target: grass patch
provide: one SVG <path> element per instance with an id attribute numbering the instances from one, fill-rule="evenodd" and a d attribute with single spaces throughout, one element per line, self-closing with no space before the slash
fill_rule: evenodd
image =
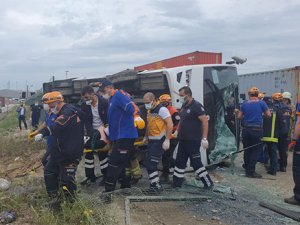
<path id="1" fill-rule="evenodd" d="M 5 113 L 4 117 L 0 120 L 0 134 L 3 134 L 5 132 L 13 131 L 11 130 L 17 128 L 18 124 L 18 120 L 16 111 L 16 107 L 12 107 L 14 108 L 10 111 L 11 112 Z"/>
<path id="2" fill-rule="evenodd" d="M 45 191 L 44 185 L 42 183 L 40 179 L 29 179 L 27 181 L 25 191 L 23 188 L 22 194 L 18 193 L 18 188 L 13 188 L 8 192 L 0 192 L 0 211 L 14 211 L 17 215 L 17 224 L 22 224 L 26 223 L 34 225 L 76 225 L 80 224 L 85 225 L 104 225 L 117 224 L 112 215 L 110 215 L 107 208 L 93 197 L 87 198 L 79 195 L 76 201 L 71 204 L 66 202 L 62 203 L 62 210 L 59 212 L 52 212 L 48 207 L 48 197 Z"/>

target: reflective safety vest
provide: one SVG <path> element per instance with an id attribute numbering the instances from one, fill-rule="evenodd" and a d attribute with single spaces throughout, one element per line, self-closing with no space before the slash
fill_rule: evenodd
<path id="1" fill-rule="evenodd" d="M 165 136 L 166 134 L 166 126 L 165 122 L 159 115 L 159 110 L 163 107 L 162 105 L 158 103 L 154 108 L 148 111 L 147 120 L 148 132 L 148 136 L 149 140 L 159 140 Z"/>
<path id="2" fill-rule="evenodd" d="M 267 118 L 269 117 L 264 116 L 263 119 L 263 137 L 261 140 L 265 142 L 271 142 L 278 143 L 278 129 L 276 126 L 276 118 L 277 116 L 276 111 L 274 111 L 271 113 L 271 117 Z"/>

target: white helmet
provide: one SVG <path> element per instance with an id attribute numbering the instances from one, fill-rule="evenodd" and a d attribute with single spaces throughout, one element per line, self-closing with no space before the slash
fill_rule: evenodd
<path id="1" fill-rule="evenodd" d="M 292 96 L 290 92 L 283 92 L 282 94 L 283 98 L 289 99 L 291 101 L 292 100 Z"/>

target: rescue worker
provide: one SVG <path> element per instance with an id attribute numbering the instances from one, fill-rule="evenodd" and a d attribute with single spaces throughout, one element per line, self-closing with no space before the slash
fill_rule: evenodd
<path id="1" fill-rule="evenodd" d="M 288 139 L 287 143 L 290 143 L 291 141 L 294 128 L 295 120 L 295 114 L 296 108 L 295 110 L 295 105 L 292 104 L 292 96 L 290 92 L 284 92 L 282 93 L 283 99 L 283 103 L 284 103 L 289 107 L 291 111 L 290 115 L 290 119 L 287 123 L 290 129 L 289 128 L 288 135 Z"/>
<path id="2" fill-rule="evenodd" d="M 278 140 L 279 160 L 279 165 L 278 170 L 282 172 L 286 172 L 287 162 L 287 153 L 289 140 L 288 139 L 289 134 L 290 130 L 290 124 L 292 113 L 292 109 L 287 105 L 283 102 L 283 95 L 280 93 L 274 93 L 272 97 L 274 106 L 279 110 L 282 115 L 282 126 L 280 130 Z"/>
<path id="3" fill-rule="evenodd" d="M 253 178 L 261 178 L 262 176 L 255 172 L 255 168 L 259 154 L 261 150 L 261 143 L 262 145 L 261 139 L 263 136 L 262 122 L 263 120 L 262 116 L 264 113 L 267 117 L 271 117 L 271 113 L 266 103 L 258 99 L 259 91 L 257 87 L 251 87 L 248 91 L 249 100 L 246 100 L 241 106 L 240 110 L 236 109 L 235 111 L 238 119 L 242 119 L 243 128 L 242 129 L 242 141 L 244 149 L 244 163 L 243 167 L 245 168 L 246 173 L 246 177 Z"/>
<path id="4" fill-rule="evenodd" d="M 292 168 L 293 172 L 293 179 L 295 184 L 294 189 L 294 196 L 293 196 L 289 198 L 285 198 L 284 200 L 286 203 L 300 206 L 300 104 L 297 104 L 296 113 L 297 118 L 293 137 L 292 141 L 289 146 L 289 148 L 294 148 L 293 157 L 293 164 Z"/>
<path id="5" fill-rule="evenodd" d="M 173 124 L 171 116 L 169 110 L 157 101 L 154 94 L 148 91 L 143 97 L 145 107 L 148 111 L 147 118 L 147 129 L 146 135 L 144 140 L 148 140 L 148 145 L 147 147 L 148 153 L 145 165 L 149 176 L 150 184 L 150 191 L 161 191 L 162 187 L 159 180 L 158 167 L 157 169 L 158 164 L 161 159 L 164 152 L 170 148 L 170 140 L 172 136 Z"/>
<path id="6" fill-rule="evenodd" d="M 85 128 L 88 136 L 90 138 L 84 146 L 89 149 L 95 148 L 96 149 L 104 147 L 107 143 L 106 135 L 102 132 L 101 132 L 108 123 L 107 116 L 108 105 L 108 101 L 101 96 L 95 95 L 93 87 L 87 86 L 82 88 L 82 97 L 84 101 L 81 105 L 81 109 L 85 112 L 86 117 L 84 121 Z M 94 159 L 94 152 L 86 152 L 85 155 L 85 171 L 86 179 L 80 183 L 83 185 L 89 185 L 96 182 L 96 178 L 94 170 L 95 166 Z M 108 152 L 99 151 L 97 154 L 99 158 L 100 164 L 100 168 L 103 178 L 99 185 L 104 185 L 108 163 Z"/>
<path id="7" fill-rule="evenodd" d="M 263 100 L 265 96 L 265 93 L 259 92 L 258 98 L 261 100 Z"/>
<path id="8" fill-rule="evenodd" d="M 35 103 L 31 105 L 30 106 L 30 114 L 32 129 L 33 131 L 37 129 L 38 128 L 41 112 L 41 111 L 43 108 L 42 106 L 38 104 L 38 101 L 35 101 Z"/>
<path id="9" fill-rule="evenodd" d="M 213 182 L 208 173 L 203 165 L 201 160 L 200 147 L 206 151 L 208 148 L 209 144 L 207 139 L 208 135 L 208 118 L 205 112 L 203 105 L 199 102 L 193 99 L 191 90 L 187 85 L 179 89 L 180 102 L 182 103 L 182 107 L 180 111 L 180 122 L 178 126 L 178 137 L 179 141 L 177 154 L 175 164 L 173 179 L 173 187 L 181 187 L 184 179 L 184 174 L 186 166 L 187 160 L 190 159 L 191 164 L 196 174 L 204 184 L 204 188 L 210 189 L 214 186 Z"/>
<path id="10" fill-rule="evenodd" d="M 49 98 L 50 93 L 47 93 L 43 95 L 42 100 L 43 104 L 43 108 L 45 112 L 45 120 L 43 124 L 35 131 L 30 133 L 29 136 L 29 140 L 32 140 L 43 128 L 52 126 L 54 124 L 57 117 L 57 115 L 51 111 L 48 105 L 48 104 L 44 103 L 46 102 L 50 99 Z M 51 149 L 53 148 L 55 140 L 53 136 L 51 135 L 47 137 L 46 146 L 46 152 L 42 158 L 42 162 L 43 166 L 45 166 L 49 160 L 50 156 Z"/>
<path id="11" fill-rule="evenodd" d="M 167 108 L 171 116 L 171 117 L 173 124 L 172 137 L 170 140 L 170 146 L 169 150 L 163 152 L 162 160 L 163 170 L 162 168 L 162 173 L 160 177 L 160 181 L 163 182 L 168 182 L 169 180 L 169 175 L 173 174 L 174 170 L 175 162 L 173 158 L 173 154 L 176 147 L 178 143 L 177 134 L 177 129 L 180 119 L 180 117 L 177 109 L 176 109 L 171 105 L 172 101 L 171 96 L 168 94 L 164 94 L 159 97 L 159 100 L 162 105 L 163 106 Z"/>
<path id="12" fill-rule="evenodd" d="M 104 91 L 106 95 L 110 97 L 109 104 L 108 113 L 109 135 L 109 139 L 113 144 L 111 154 L 109 158 L 107 171 L 107 175 L 105 183 L 105 192 L 110 192 L 115 190 L 117 180 L 121 177 L 121 188 L 131 188 L 131 176 L 125 174 L 125 167 L 130 168 L 130 153 L 134 148 L 134 140 L 138 137 L 137 130 L 135 126 L 135 120 L 134 115 L 138 113 L 138 109 L 129 97 L 125 91 L 115 89 L 113 84 L 105 79 L 100 86 Z M 108 202 L 112 199 L 107 199 Z M 140 123 L 137 120 L 136 123 Z"/>
<path id="13" fill-rule="evenodd" d="M 281 93 L 276 93 L 272 95 L 272 98 L 273 102 L 267 106 L 269 107 L 271 113 L 271 117 L 265 116 L 263 118 L 263 136 L 262 141 L 265 143 L 270 160 L 270 168 L 269 168 L 267 173 L 271 175 L 276 175 L 278 162 L 277 151 L 278 153 L 278 141 L 280 134 L 281 131 L 284 125 L 283 122 L 283 118 L 281 110 L 276 106 L 276 105 L 281 97 Z"/>
<path id="14" fill-rule="evenodd" d="M 49 93 L 48 100 L 43 101 L 49 105 L 50 110 L 57 115 L 57 117 L 54 124 L 41 130 L 35 137 L 35 141 L 41 141 L 45 137 L 52 135 L 55 140 L 53 148 L 51 150 L 51 156 L 44 169 L 44 178 L 47 192 L 50 199 L 50 207 L 56 210 L 60 208 L 61 199 L 59 195 L 59 188 L 62 187 L 65 198 L 72 203 L 75 196 L 77 188 L 75 178 L 77 167 L 83 153 L 84 143 L 84 126 L 82 121 L 84 116 L 82 111 L 74 106 L 65 103 L 62 94 L 57 91 Z"/>

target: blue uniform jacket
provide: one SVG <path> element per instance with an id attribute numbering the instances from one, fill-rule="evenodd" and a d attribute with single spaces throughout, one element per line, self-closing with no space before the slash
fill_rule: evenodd
<path id="1" fill-rule="evenodd" d="M 109 134 L 109 141 L 115 141 L 119 139 L 126 138 L 137 138 L 138 136 L 137 130 L 134 125 L 134 115 L 138 110 L 138 109 L 129 97 L 125 91 L 121 90 L 117 90 L 113 96 L 110 99 L 108 111 Z"/>

